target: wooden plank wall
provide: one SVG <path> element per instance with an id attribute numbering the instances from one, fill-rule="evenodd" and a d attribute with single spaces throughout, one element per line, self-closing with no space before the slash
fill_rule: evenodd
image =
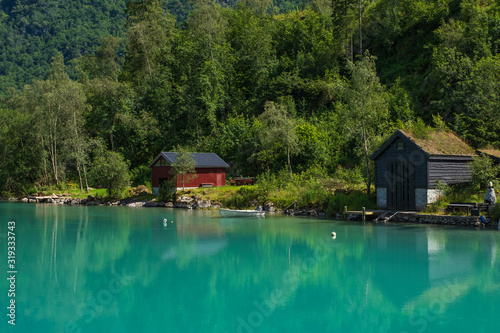
<path id="1" fill-rule="evenodd" d="M 429 173 L 429 181 L 428 188 L 435 189 L 439 179 L 449 185 L 464 183 L 470 182 L 472 179 L 471 175 L 471 171 L 468 164 L 469 162 L 465 160 L 433 160 L 429 161 L 428 167 Z"/>

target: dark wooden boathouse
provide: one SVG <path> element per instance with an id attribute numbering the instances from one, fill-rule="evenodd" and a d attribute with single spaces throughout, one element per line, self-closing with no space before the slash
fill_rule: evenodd
<path id="1" fill-rule="evenodd" d="M 211 187 L 224 186 L 226 182 L 225 171 L 230 166 L 215 153 L 190 153 L 195 162 L 195 170 L 196 174 L 185 184 L 185 188 L 195 188 L 205 186 Z M 177 153 L 173 152 L 162 152 L 156 157 L 150 165 L 152 172 L 152 190 L 153 194 L 158 194 L 160 185 L 167 180 L 172 180 L 173 176 L 170 172 L 172 165 L 177 159 Z M 180 177 L 176 182 L 177 188 L 181 188 L 183 185 Z"/>
<path id="2" fill-rule="evenodd" d="M 471 182 L 471 174 L 469 164 L 475 155 L 473 149 L 451 132 L 441 131 L 431 131 L 424 137 L 418 137 L 409 132 L 405 132 L 401 130 L 397 130 L 370 156 L 375 165 L 375 184 L 377 196 L 377 206 L 382 209 L 401 210 L 422 210 L 430 203 L 434 202 L 439 196 L 438 182 L 450 185 Z"/>

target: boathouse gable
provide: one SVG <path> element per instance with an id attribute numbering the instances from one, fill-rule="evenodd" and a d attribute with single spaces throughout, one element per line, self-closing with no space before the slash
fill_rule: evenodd
<path id="1" fill-rule="evenodd" d="M 387 140 L 385 145 L 381 146 L 382 149 L 374 152 L 371 157 L 374 161 L 375 165 L 375 187 L 387 187 L 390 181 L 389 174 L 389 169 L 390 163 L 399 162 L 411 163 L 413 167 L 414 177 L 414 184 L 418 187 L 425 187 L 427 183 L 427 168 L 421 166 L 425 165 L 428 156 L 417 144 L 410 140 L 399 131 L 397 131 Z"/>
<path id="2" fill-rule="evenodd" d="M 398 129 L 371 155 L 375 166 L 375 184 L 377 196 L 377 206 L 382 209 L 401 210 L 424 210 L 428 204 L 434 202 L 439 196 L 438 182 L 442 182 L 449 185 L 471 182 L 471 172 L 468 165 L 473 159 L 473 150 L 467 146 L 457 137 L 450 133 L 430 132 L 429 138 L 420 140 Z M 453 154 L 447 154 L 447 150 Z"/>

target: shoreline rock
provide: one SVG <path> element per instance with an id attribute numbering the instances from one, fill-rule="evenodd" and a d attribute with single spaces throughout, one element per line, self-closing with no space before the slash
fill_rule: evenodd
<path id="1" fill-rule="evenodd" d="M 149 199 L 141 200 L 137 198 L 127 198 L 119 200 L 109 201 L 103 201 L 95 197 L 90 195 L 86 198 L 73 198 L 69 196 L 59 196 L 53 195 L 38 200 L 37 203 L 95 206 L 123 206 L 135 208 L 144 208 L 158 207 L 167 208 L 190 209 L 209 209 L 213 210 L 222 208 L 222 204 L 217 201 L 213 201 L 209 199 L 203 199 L 198 195 L 182 195 L 175 201 L 155 201 L 158 199 Z M 282 211 L 277 208 L 273 202 L 269 201 L 263 204 L 262 207 L 267 213 L 282 213 L 293 216 L 327 217 L 321 209 L 317 208 L 304 207 Z M 25 202 L 33 203 L 35 200 L 28 197 L 13 199 Z M 259 205 L 256 202 L 255 206 Z"/>

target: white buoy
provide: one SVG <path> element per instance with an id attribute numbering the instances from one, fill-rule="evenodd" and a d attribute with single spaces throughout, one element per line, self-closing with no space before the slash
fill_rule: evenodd
<path id="1" fill-rule="evenodd" d="M 168 223 L 168 221 L 165 217 L 163 220 L 163 226 L 166 227 Z"/>
<path id="2" fill-rule="evenodd" d="M 336 232 L 332 231 L 331 235 L 333 240 L 334 239 L 336 238 Z"/>

